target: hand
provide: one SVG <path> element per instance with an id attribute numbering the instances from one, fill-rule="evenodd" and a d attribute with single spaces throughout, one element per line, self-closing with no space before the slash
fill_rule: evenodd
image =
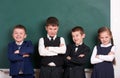
<path id="1" fill-rule="evenodd" d="M 77 57 L 84 57 L 86 55 L 83 54 L 81 54 Z"/>
<path id="2" fill-rule="evenodd" d="M 46 50 L 49 50 L 49 47 L 45 47 Z"/>
<path id="3" fill-rule="evenodd" d="M 60 47 L 64 46 L 64 44 L 60 44 Z"/>
<path id="4" fill-rule="evenodd" d="M 31 55 L 27 54 L 24 54 L 23 57 L 29 57 Z"/>
<path id="5" fill-rule="evenodd" d="M 52 66 L 56 66 L 54 62 L 51 62 L 47 65 Z"/>
<path id="6" fill-rule="evenodd" d="M 109 52 L 108 55 L 114 55 L 116 53 L 112 52 Z"/>
<path id="7" fill-rule="evenodd" d="M 97 58 L 99 58 L 99 55 L 94 56 Z"/>
<path id="8" fill-rule="evenodd" d="M 66 57 L 67 60 L 71 60 L 71 57 L 69 56 Z"/>
<path id="9" fill-rule="evenodd" d="M 15 54 L 19 54 L 19 50 L 17 50 L 13 53 Z"/>

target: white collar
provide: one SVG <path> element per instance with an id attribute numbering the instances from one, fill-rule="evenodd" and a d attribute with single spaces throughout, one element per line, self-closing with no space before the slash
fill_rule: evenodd
<path id="1" fill-rule="evenodd" d="M 78 45 L 79 44 L 74 44 L 77 46 L 82 45 L 84 43 L 82 42 Z"/>
<path id="2" fill-rule="evenodd" d="M 51 37 L 47 34 L 48 39 L 51 40 Z M 56 34 L 53 38 L 54 41 L 57 36 Z"/>
<path id="3" fill-rule="evenodd" d="M 22 45 L 23 41 L 19 42 L 21 43 L 16 42 L 17 45 Z"/>
<path id="4" fill-rule="evenodd" d="M 102 47 L 108 47 L 112 45 L 110 42 L 109 44 L 104 45 L 104 44 L 99 45 Z"/>

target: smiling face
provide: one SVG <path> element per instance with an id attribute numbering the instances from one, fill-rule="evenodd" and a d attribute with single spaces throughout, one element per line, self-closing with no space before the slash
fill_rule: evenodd
<path id="1" fill-rule="evenodd" d="M 85 39 L 85 34 L 81 34 L 81 32 L 79 31 L 74 31 L 76 32 L 72 32 L 72 38 L 75 44 L 78 45 L 83 42 L 84 37 Z"/>
<path id="2" fill-rule="evenodd" d="M 111 38 L 112 38 L 110 34 L 106 31 L 103 32 L 102 31 L 99 35 L 99 38 L 102 44 L 106 45 L 110 43 L 111 42 Z"/>
<path id="3" fill-rule="evenodd" d="M 56 26 L 48 25 L 50 26 L 46 26 L 46 30 L 48 35 L 52 37 L 55 37 L 53 36 L 57 35 L 58 30 L 58 26 Z"/>
<path id="4" fill-rule="evenodd" d="M 26 37 L 26 33 L 24 29 L 16 28 L 13 30 L 13 35 L 12 35 L 15 41 L 18 43 L 22 42 Z"/>

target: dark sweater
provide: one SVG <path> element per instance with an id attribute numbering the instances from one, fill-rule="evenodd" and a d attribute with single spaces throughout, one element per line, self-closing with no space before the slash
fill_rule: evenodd
<path id="1" fill-rule="evenodd" d="M 65 65 L 68 67 L 83 66 L 84 66 L 84 65 L 88 60 L 88 58 L 87 57 L 90 51 L 90 48 L 83 43 L 83 44 L 78 46 L 78 49 L 76 53 L 75 50 L 75 44 L 71 45 L 68 45 L 67 47 L 67 51 L 65 57 Z M 82 57 L 77 57 L 81 54 L 84 54 L 86 56 Z M 71 57 L 71 60 L 67 60 L 66 57 L 69 56 Z"/>

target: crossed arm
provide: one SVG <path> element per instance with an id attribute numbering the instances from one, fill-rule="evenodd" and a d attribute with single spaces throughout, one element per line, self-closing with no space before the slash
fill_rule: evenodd
<path id="1" fill-rule="evenodd" d="M 52 46 L 45 47 L 44 44 L 44 39 L 42 37 L 39 41 L 39 48 L 38 48 L 40 56 L 54 56 L 60 54 L 65 54 L 66 50 L 66 46 L 64 38 L 61 37 L 60 40 L 60 46 L 56 47 L 50 47 Z"/>
<path id="2" fill-rule="evenodd" d="M 112 62 L 115 56 L 115 46 L 112 47 L 110 52 L 106 55 L 97 55 L 97 47 L 95 46 L 93 50 L 93 52 L 91 58 L 91 64 L 96 64 L 104 61 L 108 61 Z"/>
<path id="3" fill-rule="evenodd" d="M 90 50 L 89 48 L 82 49 L 84 50 L 84 53 L 79 54 L 78 56 L 74 56 L 70 55 L 71 50 L 70 52 L 69 50 L 69 48 L 65 57 L 66 60 L 65 61 L 69 64 L 70 63 L 80 65 L 82 65 L 87 62 L 87 55 L 89 54 Z"/>

